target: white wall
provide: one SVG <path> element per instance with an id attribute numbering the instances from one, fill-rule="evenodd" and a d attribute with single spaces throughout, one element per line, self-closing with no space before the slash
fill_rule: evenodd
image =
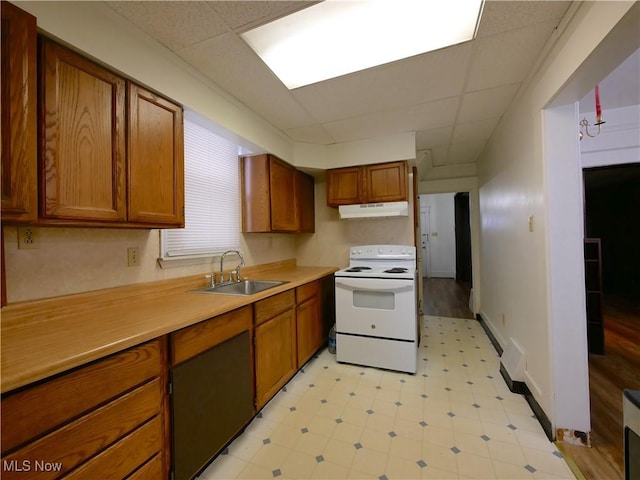
<path id="1" fill-rule="evenodd" d="M 578 118 L 572 119 L 568 128 L 565 117 L 556 124 L 574 146 L 574 156 L 565 157 L 547 149 L 554 149 L 553 142 L 545 141 L 545 118 L 542 110 L 554 100 L 558 106 L 578 102 L 597 81 L 598 68 L 592 68 L 577 80 L 576 74 L 583 63 L 598 47 L 632 6 L 634 2 L 585 2 L 573 6 L 571 21 L 559 28 L 545 60 L 539 65 L 533 77 L 519 93 L 494 133 L 480 159 L 478 175 L 481 223 L 481 241 L 482 313 L 493 332 L 503 346 L 510 337 L 524 348 L 526 356 L 525 382 L 556 428 L 589 429 L 589 410 L 585 390 L 588 380 L 584 340 L 581 333 L 584 329 L 584 298 L 572 290 L 570 311 L 552 303 L 563 290 L 556 290 L 563 275 L 571 279 L 572 287 L 581 286 L 581 267 L 576 260 L 581 254 L 582 237 L 574 238 L 581 221 L 581 214 L 574 205 L 582 201 L 573 174 L 578 168 L 577 148 Z M 560 255 L 566 247 L 555 233 L 557 225 L 565 224 L 572 236 L 572 250 L 566 258 Z M 615 49 L 608 48 L 601 61 L 624 54 L 628 47 L 620 42 Z M 557 258 L 567 261 L 566 270 L 550 269 L 550 263 Z M 569 162 L 567 168 L 558 170 L 550 162 Z M 555 174 L 567 179 L 566 184 L 556 181 Z M 602 79 L 612 68 L 600 69 Z M 546 129 L 553 127 L 547 116 Z M 533 232 L 529 229 L 530 217 L 533 221 Z M 559 116 L 567 117 L 563 110 Z"/>
<path id="2" fill-rule="evenodd" d="M 429 243 L 430 253 L 430 273 L 425 276 L 440 278 L 456 278 L 456 254 L 454 193 L 444 193 L 442 194 L 420 195 L 420 208 L 430 207 L 429 223 L 430 237 Z"/>

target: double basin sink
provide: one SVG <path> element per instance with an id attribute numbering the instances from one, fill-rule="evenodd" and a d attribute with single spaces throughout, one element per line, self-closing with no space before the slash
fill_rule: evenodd
<path id="1" fill-rule="evenodd" d="M 243 281 L 203 288 L 191 291 L 198 293 L 211 293 L 216 294 L 239 295 L 245 296 L 255 294 L 274 287 L 282 285 L 289 282 L 283 281 L 255 280 L 243 280 Z"/>

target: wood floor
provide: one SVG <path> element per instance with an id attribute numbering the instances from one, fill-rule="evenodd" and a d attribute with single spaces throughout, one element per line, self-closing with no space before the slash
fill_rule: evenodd
<path id="1" fill-rule="evenodd" d="M 586 479 L 620 479 L 624 478 L 622 392 L 625 388 L 640 389 L 640 306 L 614 297 L 605 297 L 603 307 L 605 326 L 605 355 L 590 355 L 589 366 L 592 436 L 592 448 L 566 446 L 565 451 L 571 456 Z"/>
<path id="2" fill-rule="evenodd" d="M 469 307 L 470 284 L 463 282 L 459 282 L 453 279 L 447 278 L 423 278 L 423 311 L 425 315 L 430 315 L 457 318 L 462 318 L 471 319 L 475 318 Z"/>
<path id="3" fill-rule="evenodd" d="M 605 296 L 603 306 L 605 329 L 605 355 L 590 355 L 589 366 L 591 417 L 592 428 L 591 433 L 592 449 L 558 442 L 558 446 L 566 456 L 569 463 L 573 463 L 578 468 L 577 477 L 592 480 L 615 480 L 624 478 L 623 453 L 623 433 L 622 392 L 625 388 L 640 389 L 640 304 L 635 304 L 610 296 Z M 473 313 L 468 309 L 469 286 L 451 279 L 424 278 L 424 295 L 423 306 L 424 314 L 458 318 L 474 318 Z"/>

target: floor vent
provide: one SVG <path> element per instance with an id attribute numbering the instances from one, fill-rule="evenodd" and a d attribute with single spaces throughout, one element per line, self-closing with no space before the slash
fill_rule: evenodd
<path id="1" fill-rule="evenodd" d="M 526 358 L 523 349 L 511 338 L 510 338 L 501 356 L 501 364 L 506 370 L 512 380 L 523 382 L 524 380 L 524 373 L 526 365 Z"/>

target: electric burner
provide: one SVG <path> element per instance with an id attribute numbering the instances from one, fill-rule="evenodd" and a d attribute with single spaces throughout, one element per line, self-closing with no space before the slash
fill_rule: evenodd
<path id="1" fill-rule="evenodd" d="M 351 267 L 345 270 L 347 272 L 362 272 L 367 270 L 371 270 L 371 267 L 363 266 L 354 266 L 356 267 Z"/>
<path id="2" fill-rule="evenodd" d="M 385 272 L 383 273 L 407 273 L 408 271 L 408 269 L 403 267 L 394 267 L 383 271 Z"/>

